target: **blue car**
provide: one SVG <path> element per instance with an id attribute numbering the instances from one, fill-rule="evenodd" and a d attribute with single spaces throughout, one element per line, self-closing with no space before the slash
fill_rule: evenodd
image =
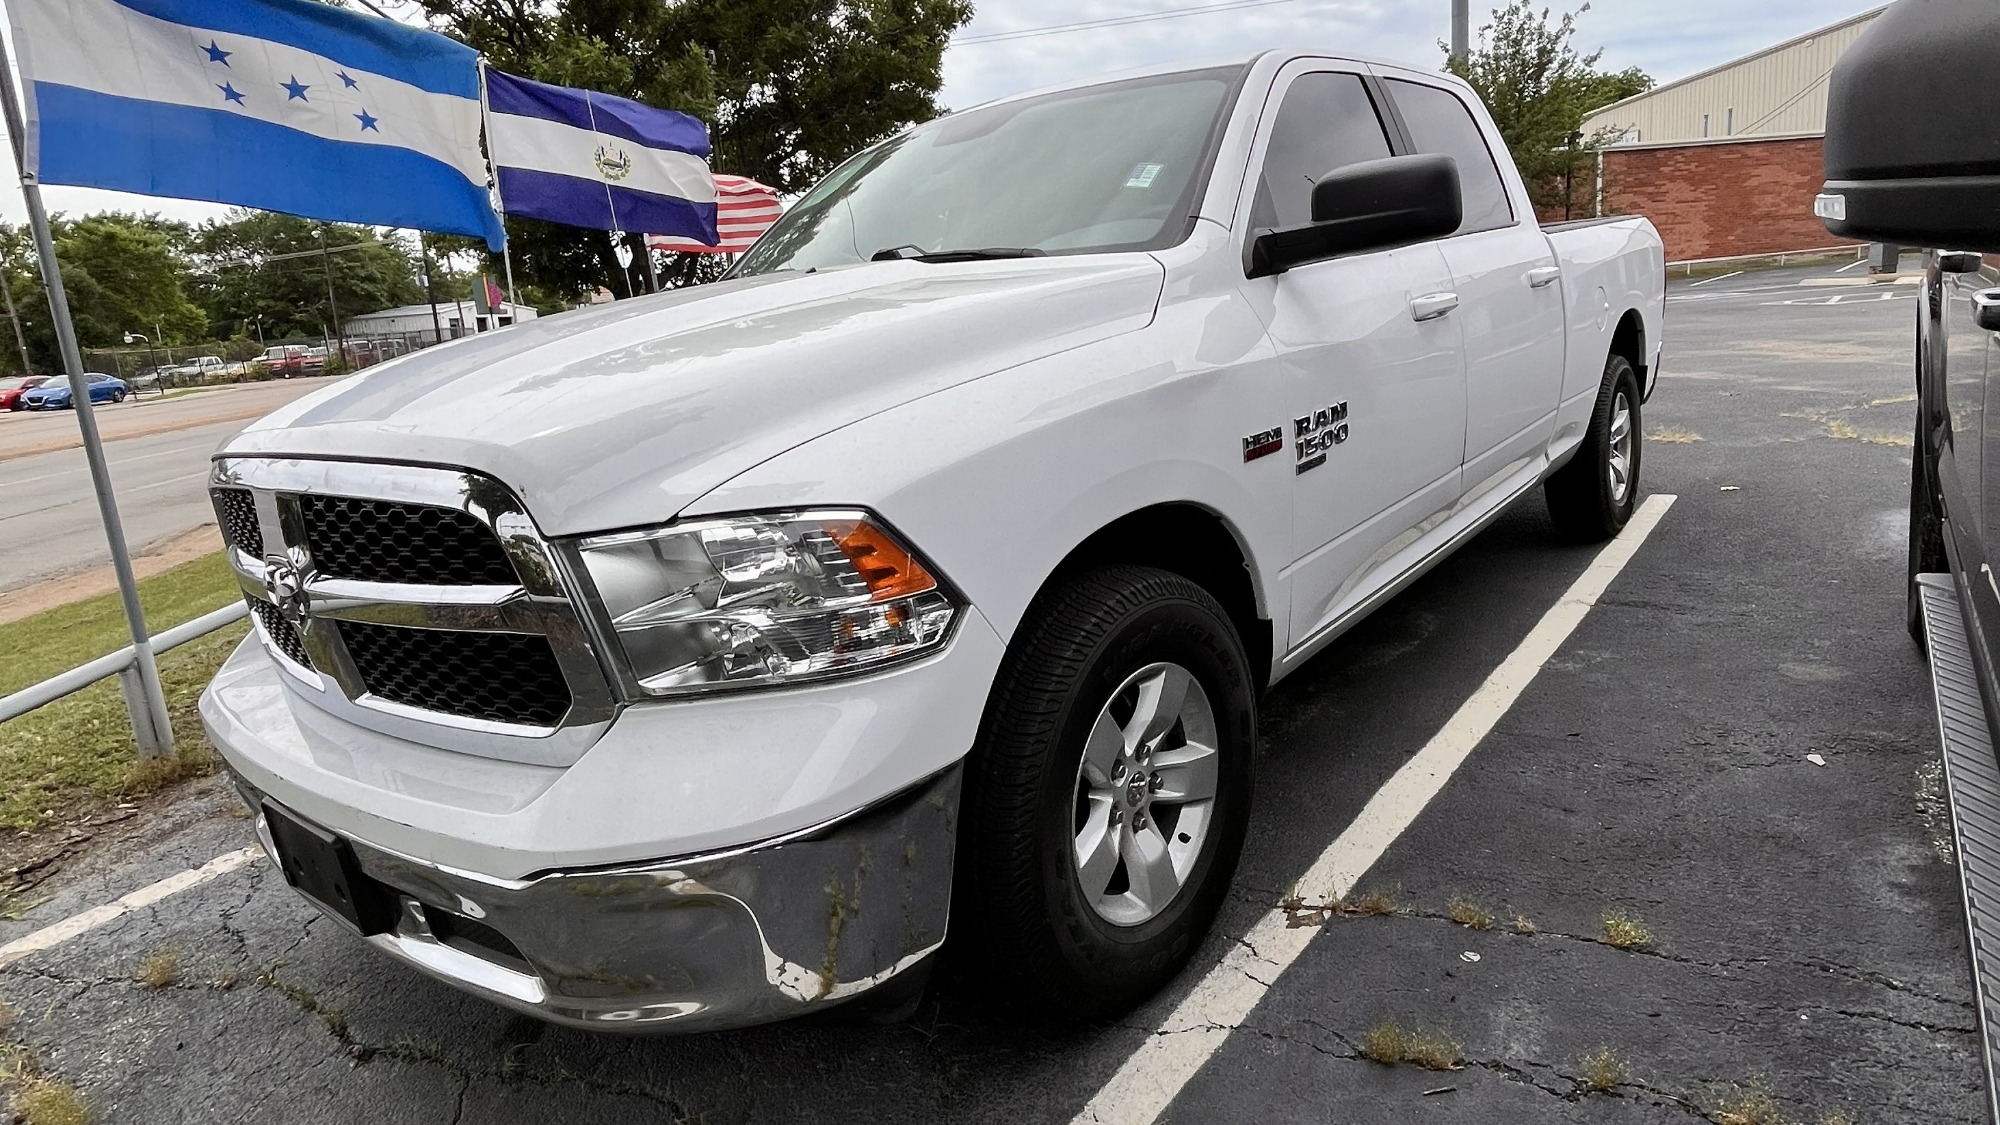
<path id="1" fill-rule="evenodd" d="M 51 410 L 73 408 L 73 397 L 67 376 L 60 376 L 22 394 L 22 405 L 28 410 Z M 87 375 L 92 403 L 108 402 L 121 403 L 132 392 L 125 381 L 109 375 L 92 373 Z"/>

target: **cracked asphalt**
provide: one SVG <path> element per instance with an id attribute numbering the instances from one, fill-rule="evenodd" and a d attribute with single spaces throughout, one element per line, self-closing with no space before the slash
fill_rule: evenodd
<path id="1" fill-rule="evenodd" d="M 1681 497 L 1630 566 L 1437 798 L 1361 882 L 1403 907 L 1390 916 L 1293 912 L 1322 931 L 1170 1106 L 1165 1121 L 1715 1122 L 1759 1095 L 1791 1122 L 1982 1121 L 1980 1069 L 1959 897 L 1942 808 L 1927 673 L 1902 627 L 1913 287 L 1801 287 L 1806 278 L 1855 278 L 1821 266 L 1672 286 L 1665 371 L 1645 418 L 1644 488 Z M 1593 550 L 1553 544 L 1539 499 L 1531 499 L 1273 693 L 1266 710 L 1256 818 L 1232 899 L 1190 974 L 1116 1024 L 1055 1030 L 997 1023 L 975 1003 L 978 966 L 956 965 L 949 988 L 904 1024 L 808 1023 L 686 1038 L 620 1039 L 548 1027 L 468 998 L 378 956 L 306 907 L 260 862 L 0 970 L 0 996 L 19 1016 L 5 1037 L 32 1050 L 44 1071 L 76 1086 L 101 1122 L 1063 1122 L 1076 1113 L 1204 973 L 1266 913 L 1384 780 L 1433 734 L 1581 572 Z M 22 919 L 0 921 L 0 943 L 251 842 L 223 786 L 210 782 L 127 842 L 75 861 Z M 1362 1044 L 1388 1020 L 1450 1038 L 1461 1065 L 1445 1072 L 1369 1061 Z M 1604 914 L 1616 909 L 1642 922 L 1652 941 L 1629 951 L 1605 943 Z M 1585 1056 L 1608 1048 L 1624 1065 L 1608 1091 L 1584 1093 Z M 143 959 L 164 949 L 179 955 L 175 982 L 152 990 L 134 980 Z M 1450 920 L 1453 897 L 1493 915 L 1483 931 Z"/>

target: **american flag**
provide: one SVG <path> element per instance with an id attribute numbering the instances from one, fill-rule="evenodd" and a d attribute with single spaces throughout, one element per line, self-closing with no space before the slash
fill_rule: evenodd
<path id="1" fill-rule="evenodd" d="M 652 250 L 691 253 L 740 253 L 746 250 L 780 217 L 781 209 L 776 190 L 748 178 L 718 174 L 714 178 L 717 195 L 719 244 L 711 246 L 690 238 L 648 234 L 647 243 Z"/>

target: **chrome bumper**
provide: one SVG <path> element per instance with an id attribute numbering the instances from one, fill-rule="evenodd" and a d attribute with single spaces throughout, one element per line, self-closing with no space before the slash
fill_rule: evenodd
<path id="1" fill-rule="evenodd" d="M 946 929 L 962 768 L 956 765 L 890 798 L 799 834 L 719 853 L 609 869 L 552 873 L 516 882 L 448 869 L 349 839 L 362 872 L 395 895 L 400 909 L 393 929 L 364 938 L 377 948 L 443 981 L 500 1004 L 558 1023 L 599 1030 L 675 1032 L 731 1028 L 792 1018 L 851 999 L 919 965 L 942 946 Z M 254 810 L 262 810 L 263 796 L 239 779 L 237 785 Z M 258 816 L 259 837 L 276 857 L 268 825 Z"/>

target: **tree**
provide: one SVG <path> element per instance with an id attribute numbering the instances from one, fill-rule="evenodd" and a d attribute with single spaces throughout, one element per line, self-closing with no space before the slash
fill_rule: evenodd
<path id="1" fill-rule="evenodd" d="M 1492 22 L 1479 29 L 1478 42 L 1465 60 L 1450 59 L 1446 68 L 1468 82 L 1485 102 L 1538 208 L 1568 212 L 1579 210 L 1579 193 L 1594 192 L 1594 152 L 1612 138 L 1581 135 L 1582 122 L 1590 112 L 1652 88 L 1653 80 L 1637 67 L 1610 73 L 1598 70 L 1603 51 L 1580 55 L 1573 44 L 1576 18 L 1591 9 L 1589 4 L 1552 22 L 1550 9 L 1535 10 L 1527 0 L 1516 0 L 1494 12 Z"/>
<path id="2" fill-rule="evenodd" d="M 601 90 L 709 120 L 716 170 L 759 179 L 789 195 L 803 190 L 846 157 L 902 128 L 941 113 L 942 55 L 951 34 L 972 16 L 965 0 L 419 0 L 434 26 L 481 50 L 496 68 L 534 79 Z M 602 235 L 530 220 L 507 220 L 518 281 L 574 299 L 603 284 L 620 293 L 647 287 L 641 269 L 620 272 L 613 242 Z M 675 262 L 675 279 L 697 279 L 714 271 L 700 263 Z"/>
<path id="3" fill-rule="evenodd" d="M 259 325 L 265 338 L 317 337 L 334 333 L 328 307 L 328 275 L 331 271 L 334 301 L 342 321 L 362 313 L 418 302 L 422 296 L 411 254 L 403 244 L 385 238 L 373 228 L 312 220 L 291 215 L 243 209 L 189 232 L 193 296 L 220 332 L 240 336 L 255 335 Z"/>
<path id="4" fill-rule="evenodd" d="M 189 235 L 187 226 L 151 215 L 105 213 L 72 220 L 60 215 L 52 217 L 51 230 L 79 344 L 86 348 L 116 345 L 126 332 L 140 332 L 176 343 L 198 341 L 206 335 L 208 323 L 204 311 L 189 299 L 185 282 L 187 264 L 177 248 Z M 0 269 L 7 270 L 32 363 L 37 371 L 55 372 L 63 369 L 37 260 L 27 230 L 0 224 Z M 12 326 L 0 325 L 8 354 L 12 355 Z"/>

